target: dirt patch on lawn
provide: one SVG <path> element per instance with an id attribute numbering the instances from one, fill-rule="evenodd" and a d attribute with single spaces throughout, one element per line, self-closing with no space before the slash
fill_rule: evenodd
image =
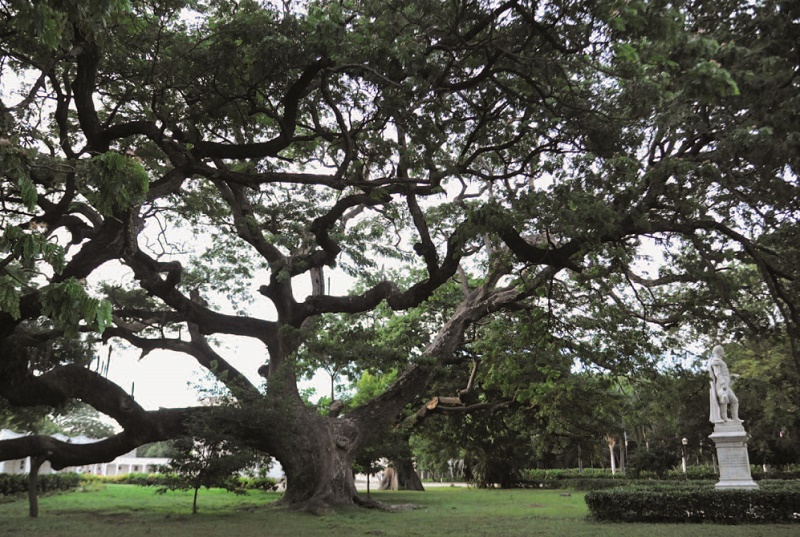
<path id="1" fill-rule="evenodd" d="M 53 514 L 57 516 L 68 516 L 72 515 L 89 517 L 96 520 L 111 524 L 117 524 L 121 522 L 126 522 L 133 518 L 130 513 L 117 513 L 101 512 L 89 510 L 64 510 L 62 511 L 53 511 Z"/>

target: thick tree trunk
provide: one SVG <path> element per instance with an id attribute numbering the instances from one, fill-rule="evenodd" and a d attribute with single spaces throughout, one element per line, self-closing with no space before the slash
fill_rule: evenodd
<path id="1" fill-rule="evenodd" d="M 269 450 L 280 461 L 286 476 L 286 491 L 281 502 L 291 507 L 321 513 L 328 511 L 333 505 L 351 505 L 361 502 L 356 490 L 352 468 L 359 432 L 350 420 L 342 418 L 334 419 L 319 416 L 305 408 L 292 410 L 294 419 L 287 420 L 278 445 Z"/>
<path id="2" fill-rule="evenodd" d="M 394 462 L 397 476 L 399 490 L 404 490 L 423 491 L 425 490 L 420 479 L 413 466 L 413 461 L 409 458 L 405 458 Z"/>

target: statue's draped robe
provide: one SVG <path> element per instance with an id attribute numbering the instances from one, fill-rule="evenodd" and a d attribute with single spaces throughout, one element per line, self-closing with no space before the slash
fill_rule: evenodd
<path id="1" fill-rule="evenodd" d="M 710 388 L 709 392 L 710 398 L 710 414 L 709 421 L 712 423 L 718 423 L 724 421 L 721 415 L 719 402 L 717 397 L 716 390 L 715 381 L 713 378 L 710 382 Z"/>

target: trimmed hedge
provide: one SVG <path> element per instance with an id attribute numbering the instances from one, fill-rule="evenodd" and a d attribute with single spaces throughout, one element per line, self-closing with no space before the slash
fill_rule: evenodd
<path id="1" fill-rule="evenodd" d="M 54 473 L 52 474 L 40 474 L 37 479 L 37 489 L 39 493 L 43 493 L 55 491 L 66 491 L 75 489 L 79 486 L 81 479 L 81 475 L 74 473 Z M 23 494 L 27 493 L 28 487 L 28 474 L 0 474 L 0 496 L 9 495 Z"/>
<path id="2" fill-rule="evenodd" d="M 183 479 L 175 474 L 154 473 L 156 474 L 133 473 L 115 476 L 106 476 L 86 475 L 84 480 L 88 482 L 95 482 L 115 484 L 128 484 L 140 486 L 154 486 L 170 488 L 180 488 Z M 246 490 L 257 490 L 272 491 L 277 489 L 277 483 L 273 478 L 238 477 L 239 488 Z"/>
<path id="3" fill-rule="evenodd" d="M 714 522 L 730 524 L 743 523 L 800 523 L 800 486 L 795 483 L 772 481 L 763 481 L 758 489 L 748 490 L 716 490 L 711 484 L 699 485 L 695 483 L 641 486 L 636 486 L 588 492 L 585 499 L 594 520 L 618 522 Z"/>
<path id="4" fill-rule="evenodd" d="M 679 469 L 670 470 L 666 475 L 660 478 L 653 472 L 641 471 L 636 478 L 633 473 L 618 472 L 613 475 L 609 469 L 585 469 L 581 472 L 577 469 L 530 469 L 525 471 L 518 485 L 525 488 L 542 488 L 546 489 L 575 488 L 582 490 L 590 490 L 651 482 L 657 479 L 663 482 L 711 481 L 716 483 L 719 479 L 718 473 L 710 466 L 689 466 L 685 474 Z M 754 480 L 800 480 L 800 465 L 790 465 L 780 468 L 771 468 L 766 474 L 761 465 L 751 465 L 751 475 Z M 599 482 L 592 485 L 593 481 Z"/>
<path id="5" fill-rule="evenodd" d="M 518 488 L 554 490 L 561 489 L 586 490 L 594 490 L 625 486 L 631 484 L 630 480 L 606 478 L 563 478 L 561 479 L 531 480 L 520 480 L 517 484 Z"/>
<path id="6" fill-rule="evenodd" d="M 266 477 L 240 477 L 239 481 L 242 487 L 247 490 L 254 490 L 273 491 L 277 490 L 278 483 L 275 479 Z"/>
<path id="7" fill-rule="evenodd" d="M 156 473 L 154 474 L 136 473 L 131 473 L 122 475 L 110 476 L 84 475 L 84 481 L 89 482 L 94 482 L 112 484 L 127 484 L 141 486 L 168 486 L 173 483 L 177 483 L 180 479 L 176 476 L 171 474 Z"/>

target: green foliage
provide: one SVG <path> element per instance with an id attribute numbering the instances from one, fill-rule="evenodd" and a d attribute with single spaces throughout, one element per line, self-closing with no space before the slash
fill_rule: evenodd
<path id="1" fill-rule="evenodd" d="M 109 151 L 91 159 L 86 165 L 83 172 L 85 176 L 83 184 L 85 189 L 84 193 L 94 207 L 103 215 L 110 216 L 118 211 L 127 209 L 142 202 L 149 188 L 149 176 L 143 165 L 132 157 L 121 154 L 115 151 Z"/>
<path id="2" fill-rule="evenodd" d="M 38 192 L 36 186 L 31 179 L 29 171 L 31 152 L 19 146 L 19 138 L 13 135 L 8 138 L 0 138 L 0 176 L 16 187 L 24 207 L 29 210 L 34 210 L 38 197 Z M 4 132 L 6 125 L 1 125 Z"/>
<path id="3" fill-rule="evenodd" d="M 185 477 L 174 473 L 131 473 L 115 476 L 100 476 L 90 475 L 82 476 L 83 481 L 94 483 L 117 484 L 123 484 L 147 487 L 158 487 L 171 490 L 185 490 L 191 488 L 183 486 Z M 251 477 L 235 476 L 231 482 L 219 487 L 212 484 L 211 488 L 223 488 L 227 490 L 233 490 L 227 486 L 235 487 L 235 490 L 243 491 L 250 490 L 272 491 L 277 488 L 277 483 L 274 479 L 266 477 Z"/>
<path id="4" fill-rule="evenodd" d="M 90 438 L 99 439 L 105 438 L 113 435 L 115 431 L 112 425 L 101 420 L 99 412 L 92 407 L 84 403 L 76 403 L 63 410 L 54 420 L 58 426 L 62 429 L 63 433 L 69 436 L 76 436 L 83 435 Z"/>
<path id="5" fill-rule="evenodd" d="M 630 471 L 634 476 L 638 476 L 643 470 L 655 473 L 658 478 L 663 478 L 669 470 L 673 468 L 680 460 L 680 456 L 676 453 L 676 449 L 661 445 L 648 447 L 641 447 L 629 456 L 626 462 L 626 471 Z"/>
<path id="6" fill-rule="evenodd" d="M 243 485 L 238 478 L 239 472 L 256 460 L 256 454 L 248 450 L 239 447 L 227 440 L 214 440 L 185 437 L 174 441 L 175 452 L 170 461 L 164 468 L 166 473 L 171 474 L 162 490 L 180 490 L 193 489 L 195 494 L 192 512 L 197 513 L 197 492 L 202 487 L 207 489 L 215 487 L 241 493 Z"/>
<path id="7" fill-rule="evenodd" d="M 557 488 L 571 488 L 570 481 L 585 481 L 594 479 L 616 482 L 618 486 L 651 480 L 658 477 L 655 472 L 644 470 L 637 473 L 631 472 L 629 466 L 625 472 L 619 472 L 612 474 L 610 468 L 582 468 L 527 469 L 524 473 L 524 482 L 541 483 L 558 482 Z M 660 477 L 670 481 L 702 481 L 715 482 L 719 480 L 718 472 L 711 466 L 699 465 L 688 465 L 686 474 L 681 469 L 677 468 L 668 471 Z M 769 479 L 792 479 L 795 473 L 790 467 L 780 469 L 775 469 L 768 475 Z M 752 474 L 755 479 L 760 479 L 766 476 L 758 466 L 752 466 Z"/>
<path id="8" fill-rule="evenodd" d="M 589 492 L 585 498 L 593 519 L 616 522 L 717 522 L 729 524 L 746 523 L 783 523 L 798 522 L 797 507 L 800 503 L 800 490 L 796 483 L 768 483 L 762 482 L 757 490 L 716 490 L 710 485 L 700 486 L 691 484 L 682 486 L 634 487 Z"/>
<path id="9" fill-rule="evenodd" d="M 246 490 L 250 490 L 273 491 L 277 490 L 278 483 L 275 479 L 267 477 L 243 477 L 239 476 L 238 480 L 241 487 Z"/>
<path id="10" fill-rule="evenodd" d="M 0 277 L 0 310 L 10 314 L 15 320 L 20 318 L 19 300 L 19 296 L 16 283 L 11 277 L 4 275 Z"/>
<path id="11" fill-rule="evenodd" d="M 86 474 L 82 479 L 88 484 L 121 484 L 141 486 L 155 486 L 162 487 L 166 489 L 181 489 L 182 478 L 178 474 L 170 473 L 141 473 L 135 472 L 131 473 L 112 476 L 99 476 L 91 474 Z"/>
<path id="12" fill-rule="evenodd" d="M 175 446 L 173 441 L 163 441 L 140 446 L 136 451 L 138 457 L 171 457 L 177 454 L 177 449 Z"/>
<path id="13" fill-rule="evenodd" d="M 52 319 L 59 327 L 63 329 L 67 337 L 77 337 L 80 327 L 80 320 L 85 320 L 92 329 L 100 333 L 111 323 L 111 307 L 109 302 L 89 296 L 81 283 L 73 278 L 64 281 L 48 285 L 42 289 L 42 313 Z"/>
<path id="14" fill-rule="evenodd" d="M 105 27 L 109 18 L 113 15 L 130 10 L 130 0 L 91 0 L 87 1 L 73 0 L 64 1 L 52 0 L 44 0 L 36 2 L 30 2 L 26 0 L 9 0 L 8 5 L 13 14 L 18 31 L 39 38 L 44 46 L 52 50 L 68 48 L 76 30 L 90 34 Z"/>
<path id="15" fill-rule="evenodd" d="M 0 311 L 8 313 L 15 319 L 20 319 L 20 294 L 27 289 L 36 272 L 36 264 L 40 261 L 47 263 L 56 274 L 62 271 L 65 263 L 63 247 L 49 239 L 45 234 L 38 232 L 36 226 L 31 226 L 30 230 L 24 230 L 18 226 L 10 225 L 0 234 L 0 252 L 5 258 L 0 265 Z"/>
<path id="16" fill-rule="evenodd" d="M 800 394 L 800 369 L 797 362 L 792 358 L 788 343 L 782 338 L 773 340 L 763 339 L 744 341 L 726 348 L 729 366 L 734 373 L 740 375 L 733 384 L 733 389 L 739 399 L 742 418 L 746 421 L 750 438 L 748 445 L 752 462 L 780 465 L 800 462 Z"/>
<path id="17" fill-rule="evenodd" d="M 364 371 L 354 384 L 355 392 L 349 402 L 349 404 L 355 407 L 365 404 L 382 393 L 397 379 L 398 373 L 396 368 L 384 374 L 374 374 L 369 371 Z"/>
<path id="18" fill-rule="evenodd" d="M 50 408 L 42 406 L 22 408 L 16 408 L 9 405 L 4 399 L 0 398 L 0 429 L 9 429 L 15 432 L 22 433 L 29 432 L 37 434 L 51 434 L 61 432 L 61 428 L 52 420 Z"/>
<path id="19" fill-rule="evenodd" d="M 76 489 L 80 485 L 81 477 L 78 473 L 62 472 L 60 473 L 40 474 L 37 479 L 37 492 L 44 493 L 56 491 L 68 491 Z M 0 474 L 0 496 L 8 496 L 13 495 L 26 494 L 28 490 L 28 474 Z"/>

